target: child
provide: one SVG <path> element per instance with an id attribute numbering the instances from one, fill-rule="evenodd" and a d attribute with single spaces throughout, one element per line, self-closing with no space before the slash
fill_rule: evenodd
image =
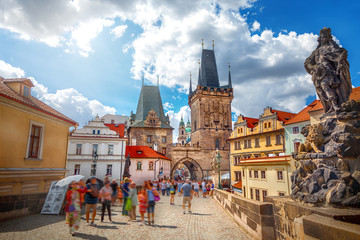
<path id="1" fill-rule="evenodd" d="M 138 195 L 139 205 L 139 210 L 141 217 L 141 221 L 139 225 L 142 226 L 144 223 L 144 216 L 147 210 L 147 204 L 146 193 L 145 188 L 141 188 L 141 189 Z"/>
<path id="2" fill-rule="evenodd" d="M 173 181 L 170 187 L 170 205 L 175 205 L 174 203 L 174 199 L 176 192 L 176 185 Z"/>

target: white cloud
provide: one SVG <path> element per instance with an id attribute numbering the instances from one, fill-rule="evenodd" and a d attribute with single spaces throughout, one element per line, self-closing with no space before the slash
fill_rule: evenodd
<path id="1" fill-rule="evenodd" d="M 165 110 L 169 110 L 174 108 L 174 105 L 172 103 L 166 102 L 163 104 L 163 106 Z"/>
<path id="2" fill-rule="evenodd" d="M 260 23 L 258 21 L 254 21 L 254 23 L 252 25 L 251 31 L 256 31 L 260 29 Z"/>
<path id="3" fill-rule="evenodd" d="M 111 30 L 110 33 L 114 35 L 116 39 L 119 38 L 121 38 L 125 32 L 128 26 L 126 25 L 120 25 L 116 27 Z"/>
<path id="4" fill-rule="evenodd" d="M 174 112 L 173 110 L 166 112 L 166 116 L 168 113 L 170 121 L 170 125 L 174 128 L 173 135 L 173 142 L 176 143 L 179 134 L 178 127 L 179 129 L 179 125 L 182 116 L 186 124 L 187 120 L 191 118 L 191 114 L 190 107 L 188 106 L 182 106 L 178 112 Z"/>
<path id="5" fill-rule="evenodd" d="M 0 61 L 0 76 L 4 78 L 20 78 L 24 76 L 25 74 L 25 73 L 21 68 L 13 67 L 12 65 L 5 62 L 1 60 Z"/>

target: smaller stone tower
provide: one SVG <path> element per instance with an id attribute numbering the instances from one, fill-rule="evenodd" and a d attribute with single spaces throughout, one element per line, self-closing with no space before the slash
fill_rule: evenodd
<path id="1" fill-rule="evenodd" d="M 179 135 L 177 141 L 178 143 L 182 145 L 182 146 L 186 144 L 186 139 L 187 141 L 186 134 L 185 124 L 183 120 L 183 117 L 181 117 L 181 120 L 179 124 Z"/>

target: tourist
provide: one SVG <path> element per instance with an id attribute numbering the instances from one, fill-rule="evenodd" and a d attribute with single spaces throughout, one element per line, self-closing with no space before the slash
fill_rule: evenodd
<path id="1" fill-rule="evenodd" d="M 154 188 L 158 190 L 158 185 L 157 181 L 153 181 L 153 184 Z"/>
<path id="2" fill-rule="evenodd" d="M 175 205 L 174 203 L 174 199 L 176 192 L 176 188 L 177 186 L 175 182 L 173 181 L 170 187 L 170 205 Z"/>
<path id="3" fill-rule="evenodd" d="M 161 186 L 162 194 L 164 197 L 166 190 L 166 184 L 165 180 L 161 182 Z"/>
<path id="4" fill-rule="evenodd" d="M 147 210 L 147 206 L 146 191 L 144 187 L 142 187 L 138 195 L 139 205 L 139 211 L 141 216 L 141 220 L 139 225 L 142 226 L 144 223 L 144 216 Z"/>
<path id="5" fill-rule="evenodd" d="M 170 194 L 171 183 L 169 179 L 166 183 L 166 195 L 169 196 Z"/>
<path id="6" fill-rule="evenodd" d="M 112 189 L 113 193 L 111 197 L 112 197 L 112 205 L 114 205 L 116 201 L 117 194 L 118 188 L 118 184 L 117 184 L 115 179 L 113 179 L 111 185 L 110 185 Z"/>
<path id="7" fill-rule="evenodd" d="M 202 185 L 203 197 L 206 198 L 206 184 L 204 179 L 203 182 L 200 184 Z"/>
<path id="8" fill-rule="evenodd" d="M 181 195 L 181 190 L 182 184 L 181 180 L 179 180 L 177 188 L 178 190 L 178 194 L 180 198 Z"/>
<path id="9" fill-rule="evenodd" d="M 117 194 L 117 196 L 119 200 L 120 206 L 123 202 L 123 194 L 121 189 L 121 185 L 124 183 L 122 182 L 121 181 L 120 186 L 117 187 L 118 196 Z"/>
<path id="10" fill-rule="evenodd" d="M 182 185 L 181 190 L 181 191 L 183 194 L 183 214 L 185 214 L 185 205 L 188 204 L 188 213 L 191 214 L 191 201 L 193 193 L 193 191 L 188 179 L 187 179 L 184 185 Z"/>
<path id="11" fill-rule="evenodd" d="M 87 191 L 87 193 L 85 197 L 86 209 L 86 217 L 87 225 L 90 225 L 95 226 L 94 222 L 96 214 L 98 200 L 99 194 L 99 187 L 97 183 L 97 179 L 94 177 L 93 176 L 90 180 L 90 183 L 86 185 Z M 89 223 L 89 218 L 91 209 L 93 211 L 92 214 L 91 223 Z"/>
<path id="12" fill-rule="evenodd" d="M 129 186 L 130 190 L 129 191 L 129 199 L 131 199 L 132 207 L 132 208 L 129 213 L 130 219 L 130 220 L 135 221 L 136 219 L 136 207 L 138 204 L 137 192 L 136 185 L 133 181 Z"/>
<path id="13" fill-rule="evenodd" d="M 78 183 L 74 181 L 70 183 L 68 193 L 67 191 L 66 199 L 67 203 L 65 207 L 66 217 L 66 223 L 69 225 L 70 233 L 73 237 L 74 236 L 76 231 L 78 231 L 80 223 L 81 217 L 81 196 L 80 194 L 86 193 L 86 189 L 80 187 L 79 183 Z M 82 182 L 80 186 L 84 187 L 84 182 Z"/>
<path id="14" fill-rule="evenodd" d="M 102 205 L 101 222 L 103 222 L 105 213 L 105 208 L 107 209 L 109 218 L 109 221 L 112 222 L 111 217 L 111 206 L 113 191 L 109 180 L 104 182 L 104 187 L 100 190 L 100 194 Z"/>
<path id="15" fill-rule="evenodd" d="M 194 196 L 199 197 L 199 184 L 196 180 L 193 184 L 194 190 Z"/>
<path id="16" fill-rule="evenodd" d="M 155 200 L 155 196 L 158 197 L 159 197 L 159 193 L 153 187 L 152 183 L 151 182 L 146 184 L 147 191 L 146 192 L 147 205 L 148 205 L 147 209 L 148 217 L 148 225 L 154 225 L 154 218 Z"/>
<path id="17" fill-rule="evenodd" d="M 207 181 L 206 188 L 207 193 L 209 196 L 211 187 L 210 181 Z"/>
<path id="18" fill-rule="evenodd" d="M 124 180 L 124 182 L 121 186 L 122 191 L 123 195 L 123 199 L 122 214 L 124 216 L 128 216 L 128 211 L 126 209 L 126 204 L 129 194 L 129 189 L 130 179 L 126 177 Z"/>
<path id="19" fill-rule="evenodd" d="M 213 181 L 211 179 L 210 182 L 211 185 L 210 190 L 210 198 L 213 198 L 213 191 L 215 186 Z"/>

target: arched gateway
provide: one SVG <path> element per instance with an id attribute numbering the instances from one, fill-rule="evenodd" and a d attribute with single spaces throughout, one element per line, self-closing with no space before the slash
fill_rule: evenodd
<path id="1" fill-rule="evenodd" d="M 198 162 L 197 163 L 194 159 L 187 157 L 185 157 L 177 162 L 173 167 L 171 171 L 171 177 L 172 179 L 178 176 L 189 178 L 192 180 L 199 180 L 203 179 L 203 171 L 201 167 Z"/>

